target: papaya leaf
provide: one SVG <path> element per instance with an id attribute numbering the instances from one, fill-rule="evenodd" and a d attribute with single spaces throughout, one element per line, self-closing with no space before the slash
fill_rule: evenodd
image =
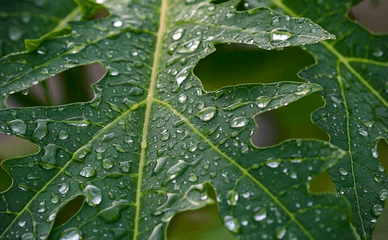
<path id="1" fill-rule="evenodd" d="M 245 6 L 256 7 L 258 4 L 271 7 L 293 17 L 307 17 L 337 36 L 337 39 L 306 47 L 315 57 L 318 64 L 298 74 L 308 82 L 317 83 L 323 87 L 323 91 L 318 92 L 326 99 L 326 106 L 313 113 L 313 121 L 330 135 L 330 142 L 346 151 L 348 156 L 343 158 L 340 163 L 328 171 L 336 186 L 338 192 L 348 197 L 353 209 L 353 224 L 363 239 L 370 239 L 374 225 L 381 214 L 388 196 L 388 180 L 385 169 L 378 160 L 377 142 L 382 138 L 388 139 L 388 80 L 387 76 L 388 64 L 388 35 L 375 34 L 347 18 L 347 12 L 354 1 L 304 1 L 279 0 L 265 1 L 249 0 L 245 2 Z"/>
<path id="2" fill-rule="evenodd" d="M 37 49 L 27 53 L 16 53 L 0 59 L 0 94 L 4 96 L 24 89 L 72 67 L 98 62 L 106 68 L 107 74 L 93 86 L 95 97 L 92 101 L 52 107 L 11 108 L 0 111 L 0 128 L 2 132 L 24 138 L 38 145 L 42 149 L 36 155 L 3 161 L 3 166 L 13 177 L 12 187 L 0 195 L 0 239 L 86 239 L 90 238 L 165 239 L 169 221 L 179 212 L 196 209 L 217 202 L 220 216 L 227 228 L 241 239 L 354 239 L 350 223 L 351 207 L 343 196 L 335 194 L 313 195 L 308 189 L 308 182 L 317 175 L 335 165 L 347 152 L 329 143 L 313 140 L 290 140 L 273 147 L 258 149 L 249 140 L 257 126 L 253 119 L 254 115 L 283 106 L 322 89 L 318 84 L 286 82 L 270 84 L 247 84 L 225 87 L 213 92 L 205 92 L 200 81 L 193 73 L 193 68 L 200 59 L 215 51 L 214 43 L 248 43 L 268 50 L 315 43 L 335 37 L 309 20 L 302 18 L 290 18 L 266 8 L 236 12 L 237 0 L 214 5 L 211 1 L 150 0 L 144 1 L 129 1 L 101 0 L 111 16 L 101 20 L 68 22 L 72 30 L 70 35 L 44 40 Z M 66 223 L 53 229 L 53 223 L 59 210 L 68 202 L 80 195 L 84 196 L 85 202 L 79 211 Z M 209 198 L 211 187 L 216 192 L 216 199 Z M 90 7 L 90 1 L 80 0 L 76 2 Z"/>

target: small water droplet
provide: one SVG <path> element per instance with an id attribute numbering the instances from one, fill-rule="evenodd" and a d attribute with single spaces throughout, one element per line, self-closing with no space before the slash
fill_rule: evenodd
<path id="1" fill-rule="evenodd" d="M 29 90 L 28 88 L 27 88 L 23 90 L 22 89 L 22 94 L 26 96 L 27 94 L 28 96 Z"/>
<path id="2" fill-rule="evenodd" d="M 384 53 L 381 49 L 375 49 L 372 54 L 374 55 L 372 56 L 378 57 L 382 57 Z"/>
<path id="3" fill-rule="evenodd" d="M 270 40 L 272 43 L 276 43 L 284 41 L 290 38 L 294 35 L 289 29 L 283 28 L 276 28 L 272 30 L 270 34 Z"/>
<path id="4" fill-rule="evenodd" d="M 21 120 L 17 119 L 15 120 L 13 120 L 9 122 L 11 128 L 14 133 L 22 135 L 25 134 L 26 130 L 26 126 L 27 127 L 25 122 Z"/>
<path id="5" fill-rule="evenodd" d="M 388 198 L 388 191 L 387 189 L 383 189 L 379 192 L 379 196 L 381 200 L 382 201 L 386 201 Z"/>
<path id="6" fill-rule="evenodd" d="M 169 132 L 167 131 L 166 131 L 162 133 L 161 139 L 164 141 L 168 140 L 170 136 Z"/>
<path id="7" fill-rule="evenodd" d="M 111 77 L 112 76 L 116 76 L 119 75 L 119 72 L 116 70 L 114 70 L 110 72 Z"/>
<path id="8" fill-rule="evenodd" d="M 183 93 L 179 95 L 178 98 L 178 99 L 180 103 L 184 103 L 187 99 L 187 95 Z"/>
<path id="9" fill-rule="evenodd" d="M 180 46 L 177 50 L 178 53 L 187 53 L 195 51 L 199 46 L 200 45 L 200 41 L 199 39 L 195 39 L 193 40 L 192 40 L 186 43 L 181 47 Z"/>
<path id="10" fill-rule="evenodd" d="M 32 135 L 32 138 L 35 140 L 40 140 L 44 138 L 48 132 L 47 129 L 47 123 L 46 121 L 38 120 L 37 122 L 37 126 L 34 131 Z"/>
<path id="11" fill-rule="evenodd" d="M 296 90 L 295 94 L 298 95 L 304 95 L 310 92 L 311 91 L 311 87 L 309 85 L 303 84 L 301 85 L 299 85 Z"/>
<path id="12" fill-rule="evenodd" d="M 209 121 L 215 117 L 216 115 L 217 109 L 214 107 L 209 107 L 205 108 L 200 111 L 195 115 L 203 121 Z"/>
<path id="13" fill-rule="evenodd" d="M 344 176 L 348 175 L 348 173 L 346 169 L 342 168 L 340 168 L 339 171 L 340 174 Z"/>
<path id="14" fill-rule="evenodd" d="M 280 162 L 278 161 L 270 161 L 266 163 L 266 167 L 267 166 L 271 168 L 277 168 L 280 164 Z"/>
<path id="15" fill-rule="evenodd" d="M 367 135 L 368 137 L 368 132 L 367 131 L 363 129 L 359 129 L 358 133 L 361 135 L 366 137 Z"/>
<path id="16" fill-rule="evenodd" d="M 172 37 L 173 40 L 179 40 L 182 36 L 184 32 L 184 29 L 182 28 L 180 28 L 176 30 Z"/>
<path id="17" fill-rule="evenodd" d="M 188 77 L 191 72 L 192 67 L 190 66 L 183 68 L 176 76 L 176 81 L 179 87 L 181 85 L 183 81 L 185 81 L 187 77 Z"/>
<path id="18" fill-rule="evenodd" d="M 192 182 L 196 182 L 197 180 L 197 175 L 195 173 L 191 173 L 189 177 L 189 181 Z"/>
<path id="19" fill-rule="evenodd" d="M 248 120 L 244 117 L 238 117 L 234 119 L 233 119 L 230 126 L 232 128 L 241 128 L 246 126 L 248 122 Z"/>
<path id="20" fill-rule="evenodd" d="M 87 178 L 94 177 L 96 174 L 96 170 L 94 168 L 90 167 L 84 167 L 79 173 L 80 176 Z"/>
<path id="21" fill-rule="evenodd" d="M 278 232 L 276 236 L 277 236 L 277 239 L 282 239 L 285 235 L 287 231 L 286 229 L 282 229 L 282 230 Z"/>
<path id="22" fill-rule="evenodd" d="M 21 29 L 15 26 L 11 26 L 11 28 L 10 26 L 8 30 L 9 32 L 9 38 L 13 41 L 15 42 L 20 40 L 22 36 L 24 33 Z"/>
<path id="23" fill-rule="evenodd" d="M 113 165 L 112 161 L 108 159 L 104 159 L 102 165 L 105 169 L 109 169 L 113 167 Z"/>
<path id="24" fill-rule="evenodd" d="M 239 197 L 238 193 L 234 190 L 230 190 L 229 192 L 228 190 L 227 197 L 226 195 L 228 205 L 233 206 L 235 206 L 236 205 L 239 198 Z"/>
<path id="25" fill-rule="evenodd" d="M 167 177 L 166 182 L 174 179 L 178 176 L 182 174 L 187 168 L 189 165 L 189 164 L 182 160 L 178 160 L 178 163 L 169 168 L 167 172 Z"/>
<path id="26" fill-rule="evenodd" d="M 64 140 L 68 138 L 69 135 L 67 131 L 63 130 L 61 130 L 58 135 L 58 137 L 60 140 Z"/>
<path id="27" fill-rule="evenodd" d="M 18 223 L 20 227 L 24 227 L 26 225 L 26 221 L 20 220 Z"/>
<path id="28" fill-rule="evenodd" d="M 262 96 L 258 98 L 257 98 L 255 102 L 256 102 L 256 105 L 260 108 L 264 108 L 269 104 L 272 99 L 273 98 L 267 97 Z"/>
<path id="29" fill-rule="evenodd" d="M 85 189 L 84 190 L 85 201 L 91 206 L 95 206 L 100 204 L 102 200 L 102 195 L 101 190 L 97 187 L 93 185 L 87 185 Z"/>
<path id="30" fill-rule="evenodd" d="M 120 166 L 119 166 L 122 172 L 123 171 L 125 173 L 129 173 L 131 171 L 130 166 L 130 162 L 128 161 L 123 161 L 125 162 L 120 162 Z"/>
<path id="31" fill-rule="evenodd" d="M 114 20 L 113 26 L 116 27 L 121 27 L 123 25 L 122 21 L 118 20 L 116 20 L 115 22 Z"/>
<path id="32" fill-rule="evenodd" d="M 260 210 L 253 215 L 254 220 L 256 221 L 260 221 L 264 220 L 267 216 L 267 209 L 264 208 Z"/>
<path id="33" fill-rule="evenodd" d="M 50 200 L 51 202 L 51 203 L 55 204 L 59 202 L 59 200 L 58 196 L 54 195 L 53 195 Z"/>
<path id="34" fill-rule="evenodd" d="M 34 239 L 34 234 L 30 232 L 28 233 L 26 233 L 21 236 L 21 240 L 30 240 Z"/>

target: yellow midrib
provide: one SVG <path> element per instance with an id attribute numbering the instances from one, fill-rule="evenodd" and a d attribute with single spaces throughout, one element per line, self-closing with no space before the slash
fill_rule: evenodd
<path id="1" fill-rule="evenodd" d="M 135 205 L 137 206 L 136 210 L 135 219 L 134 233 L 133 238 L 137 239 L 139 232 L 140 213 L 141 205 L 141 186 L 143 178 L 143 171 L 146 154 L 147 143 L 148 129 L 150 119 L 151 111 L 152 104 L 154 100 L 153 96 L 157 77 L 159 61 L 161 49 L 162 49 L 163 37 L 165 30 L 165 26 L 167 7 L 167 0 L 162 0 L 162 4 L 160 10 L 160 24 L 157 36 L 157 41 L 153 63 L 150 85 L 148 95 L 146 101 L 147 108 L 146 106 L 145 118 L 143 127 L 141 149 L 141 154 L 139 164 L 138 177 L 136 195 L 136 201 Z"/>

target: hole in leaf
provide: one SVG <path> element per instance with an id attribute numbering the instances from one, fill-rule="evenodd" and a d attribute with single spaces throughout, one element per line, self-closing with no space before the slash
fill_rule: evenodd
<path id="1" fill-rule="evenodd" d="M 236 240 L 237 238 L 229 231 L 226 228 L 223 224 L 219 216 L 216 204 L 212 204 L 204 207 L 200 209 L 192 211 L 187 211 L 176 214 L 172 219 L 169 224 L 167 231 L 167 239 L 172 240 L 199 240 L 197 239 L 206 240 L 220 239 L 225 240 Z M 214 190 L 211 186 L 208 193 L 210 198 L 215 199 L 216 195 Z"/>
<path id="2" fill-rule="evenodd" d="M 79 195 L 70 201 L 65 204 L 59 211 L 55 219 L 55 221 L 53 227 L 54 228 L 59 226 L 65 223 L 79 211 L 84 203 L 84 197 L 83 195 Z"/>
<path id="3" fill-rule="evenodd" d="M 388 1 L 380 0 L 364 0 L 353 6 L 349 9 L 348 14 L 348 18 L 356 22 L 357 22 L 371 31 L 375 33 L 383 33 L 388 34 L 388 10 L 387 12 L 388 6 Z"/>
<path id="4" fill-rule="evenodd" d="M 287 81 L 304 82 L 296 75 L 300 70 L 315 63 L 314 57 L 299 47 L 294 47 L 286 48 L 281 51 L 274 50 L 272 51 L 262 50 L 252 45 L 236 44 L 220 44 L 216 46 L 216 52 L 201 60 L 194 69 L 194 73 L 201 79 L 205 90 L 209 91 L 213 91 L 225 86 L 246 83 L 269 83 L 283 81 Z M 327 134 L 320 128 L 311 122 L 310 117 L 312 111 L 325 105 L 321 98 L 316 92 L 284 107 L 269 112 L 263 113 L 255 117 L 259 127 L 252 138 L 252 142 L 257 146 L 262 147 L 271 146 L 292 138 L 312 138 L 324 140 L 328 140 Z"/>
<path id="5" fill-rule="evenodd" d="M 105 74 L 106 70 L 98 63 L 92 63 L 94 64 L 76 67 L 59 74 L 31 87 L 27 90 L 10 95 L 7 100 L 7 105 L 11 107 L 47 106 L 54 106 L 77 102 L 86 102 L 92 100 L 94 96 L 91 85 L 96 82 Z"/>
<path id="6" fill-rule="evenodd" d="M 334 184 L 330 178 L 329 174 L 325 171 L 321 173 L 320 173 L 309 182 L 309 190 L 314 193 L 325 193 L 329 192 L 336 193 L 336 189 Z"/>
<path id="7" fill-rule="evenodd" d="M 212 0 L 211 3 L 216 4 L 220 4 L 228 1 L 230 0 Z"/>
<path id="8" fill-rule="evenodd" d="M 388 145 L 386 141 L 387 140 L 381 139 L 380 138 L 377 144 L 377 147 L 378 159 L 382 165 L 385 169 L 385 170 L 388 175 Z"/>
<path id="9" fill-rule="evenodd" d="M 3 160 L 7 159 L 25 156 L 37 153 L 39 150 L 38 146 L 28 141 L 21 138 L 15 137 L 0 133 L 0 164 Z M 0 192 L 4 192 L 10 187 L 12 183 L 12 179 L 10 175 L 0 166 Z"/>

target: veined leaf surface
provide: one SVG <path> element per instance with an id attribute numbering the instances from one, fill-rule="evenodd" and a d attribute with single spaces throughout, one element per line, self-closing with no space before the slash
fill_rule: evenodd
<path id="1" fill-rule="evenodd" d="M 388 196 L 388 180 L 385 169 L 378 160 L 377 141 L 382 138 L 387 139 L 388 129 L 388 80 L 387 76 L 388 66 L 388 36 L 381 34 L 374 34 L 358 24 L 348 19 L 347 12 L 354 1 L 297 1 L 279 0 L 267 1 L 247 0 L 244 5 L 253 7 L 262 6 L 269 6 L 293 17 L 307 17 L 337 36 L 337 39 L 306 47 L 317 59 L 318 64 L 298 74 L 303 78 L 312 83 L 317 83 L 323 87 L 323 91 L 318 92 L 326 99 L 326 106 L 313 113 L 313 121 L 329 134 L 331 143 L 348 152 L 347 157 L 341 160 L 339 164 L 328 171 L 336 186 L 339 193 L 348 197 L 353 209 L 353 222 L 359 234 L 365 239 L 370 239 L 374 225 L 381 214 Z"/>
<path id="2" fill-rule="evenodd" d="M 198 61 L 215 50 L 214 44 L 219 42 L 248 43 L 268 50 L 278 48 L 316 43 L 334 37 L 308 19 L 287 17 L 265 8 L 241 12 L 235 10 L 237 0 L 216 5 L 208 1 L 107 1 L 103 3 L 111 15 L 103 20 L 70 22 L 71 35 L 44 41 L 39 48 L 31 52 L 9 55 L 0 60 L 1 94 L 5 96 L 13 91 L 20 91 L 53 75 L 75 66 L 99 62 L 107 69 L 107 74 L 94 86 L 95 98 L 90 102 L 54 107 L 19 108 L 0 110 L 0 128 L 3 132 L 28 139 L 41 147 L 41 151 L 35 155 L 6 161 L 3 165 L 12 175 L 13 183 L 9 190 L 0 195 L 0 238 L 51 239 L 85 238 L 166 239 L 166 230 L 169 222 L 176 213 L 199 208 L 215 202 L 208 195 L 210 185 L 214 188 L 220 215 L 226 227 L 242 239 L 321 239 L 354 238 L 350 226 L 350 206 L 342 196 L 333 194 L 315 195 L 306 190 L 308 183 L 314 176 L 336 164 L 345 155 L 344 151 L 326 142 L 310 140 L 291 140 L 274 147 L 259 149 L 251 144 L 250 137 L 256 127 L 253 116 L 288 104 L 321 89 L 317 84 L 285 82 L 272 84 L 249 84 L 227 87 L 214 92 L 206 92 L 192 71 Z M 62 206 L 79 195 L 85 196 L 85 203 L 76 215 L 60 227 L 52 229 L 53 221 Z M 89 1 L 78 1 L 84 9 L 96 7 Z"/>

